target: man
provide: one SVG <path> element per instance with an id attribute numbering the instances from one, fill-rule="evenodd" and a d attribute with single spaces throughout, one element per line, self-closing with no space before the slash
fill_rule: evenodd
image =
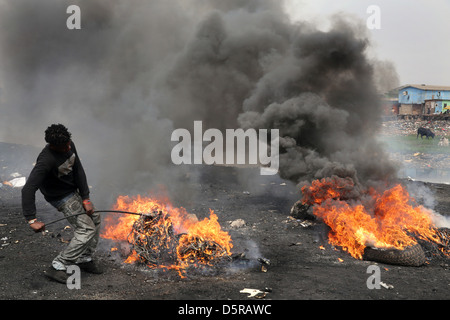
<path id="1" fill-rule="evenodd" d="M 85 173 L 74 144 L 71 140 L 71 134 L 63 124 L 54 124 L 46 129 L 45 134 L 46 147 L 41 151 L 25 185 L 22 190 L 22 203 L 23 213 L 31 228 L 36 232 L 44 230 L 45 224 L 36 219 L 35 193 L 39 189 L 49 203 L 65 215 L 74 229 L 74 235 L 67 247 L 52 261 L 52 265 L 46 273 L 49 278 L 62 283 L 66 283 L 68 276 L 66 272 L 67 266 L 76 264 L 84 271 L 94 273 L 102 273 L 99 267 L 92 261 L 92 255 L 98 243 L 101 219 L 99 214 L 94 212 L 94 208 L 89 198 L 90 193 Z M 86 213 L 75 217 L 70 217 L 78 213 Z"/>

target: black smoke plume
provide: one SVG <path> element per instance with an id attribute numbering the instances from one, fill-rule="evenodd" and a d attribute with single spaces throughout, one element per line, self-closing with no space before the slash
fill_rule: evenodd
<path id="1" fill-rule="evenodd" d="M 380 103 L 376 75 L 375 69 L 378 64 L 367 57 L 369 38 L 360 23 L 338 16 L 329 32 L 320 31 L 309 23 L 293 23 L 283 9 L 281 0 L 155 0 L 105 1 L 0 0 L 0 56 L 2 63 L 0 74 L 0 99 L 2 114 L 0 122 L 0 140 L 42 146 L 44 129 L 51 123 L 64 123 L 72 133 L 78 149 L 85 161 L 90 180 L 103 195 L 113 192 L 143 192 L 162 183 L 171 194 L 189 196 L 186 186 L 193 177 L 194 167 L 175 167 L 170 160 L 170 133 L 177 128 L 191 128 L 195 120 L 202 120 L 204 128 L 280 129 L 280 176 L 298 183 L 333 175 L 352 178 L 355 182 L 364 184 L 394 178 L 396 172 L 375 137 L 379 127 Z M 66 7 L 74 4 L 81 8 L 81 30 L 67 30 L 66 25 Z"/>

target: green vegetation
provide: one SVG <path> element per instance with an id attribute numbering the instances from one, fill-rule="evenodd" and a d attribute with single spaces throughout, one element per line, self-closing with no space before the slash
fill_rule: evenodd
<path id="1" fill-rule="evenodd" d="M 443 154 L 450 154 L 450 146 L 439 146 L 440 138 L 428 139 L 425 138 L 421 139 L 420 136 L 417 140 L 417 135 L 408 135 L 406 136 L 382 136 L 378 139 L 386 146 L 386 150 L 390 152 L 401 153 L 406 154 L 410 153 Z"/>

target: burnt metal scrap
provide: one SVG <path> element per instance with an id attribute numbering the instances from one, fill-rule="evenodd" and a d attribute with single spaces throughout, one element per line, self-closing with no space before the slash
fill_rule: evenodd
<path id="1" fill-rule="evenodd" d="M 138 220 L 136 220 L 128 237 L 128 242 L 133 245 L 133 248 L 140 263 L 153 267 L 168 265 L 192 266 L 205 265 L 212 266 L 224 261 L 232 261 L 231 257 L 227 253 L 226 249 L 216 242 L 211 240 L 207 240 L 197 236 L 193 236 L 184 233 L 176 234 L 170 216 L 160 211 L 155 213 L 141 216 Z"/>
<path id="2" fill-rule="evenodd" d="M 182 235 L 179 242 L 180 244 L 178 248 L 178 256 L 182 258 L 183 261 L 191 264 L 195 264 L 201 262 L 205 265 L 209 265 L 211 266 L 224 261 L 230 261 L 232 260 L 225 249 L 221 245 L 214 241 L 209 240 L 205 240 L 200 237 L 194 236 L 194 237 L 187 235 Z"/>
<path id="3" fill-rule="evenodd" d="M 152 265 L 160 265 L 169 262 L 173 262 L 177 261 L 176 254 L 177 238 L 173 230 L 173 225 L 168 219 L 168 222 L 161 211 L 154 213 L 142 216 L 134 222 L 131 233 L 128 237 L 128 242 L 132 244 L 138 258 L 139 262 Z"/>
<path id="4" fill-rule="evenodd" d="M 440 257 L 446 259 L 450 258 L 450 228 L 438 228 L 435 233 L 437 237 L 433 241 L 429 241 L 418 239 L 419 244 L 421 245 L 428 259 Z"/>

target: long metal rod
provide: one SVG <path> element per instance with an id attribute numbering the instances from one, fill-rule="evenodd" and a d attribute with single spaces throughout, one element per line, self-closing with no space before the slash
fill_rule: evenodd
<path id="1" fill-rule="evenodd" d="M 116 210 L 97 210 L 93 212 L 96 213 L 117 213 L 126 214 L 143 216 L 144 215 L 148 215 L 144 213 L 139 213 L 126 211 Z M 65 217 L 54 220 L 44 224 L 47 226 L 66 219 L 69 218 L 78 216 L 83 214 L 87 214 L 84 212 L 75 214 Z"/>

